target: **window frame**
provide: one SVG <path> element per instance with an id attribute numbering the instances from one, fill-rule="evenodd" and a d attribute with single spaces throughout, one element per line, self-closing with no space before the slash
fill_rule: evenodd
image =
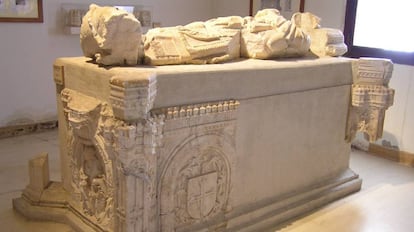
<path id="1" fill-rule="evenodd" d="M 377 48 L 364 47 L 360 46 L 356 46 L 353 44 L 356 16 L 358 0 L 347 0 L 346 6 L 344 31 L 345 41 L 348 47 L 348 51 L 345 56 L 354 58 L 365 57 L 369 57 L 386 58 L 391 59 L 394 63 L 401 64 L 410 65 L 414 66 L 414 52 L 401 52 L 388 50 Z"/>

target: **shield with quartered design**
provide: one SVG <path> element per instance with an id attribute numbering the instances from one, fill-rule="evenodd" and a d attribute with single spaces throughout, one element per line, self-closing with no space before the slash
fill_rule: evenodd
<path id="1" fill-rule="evenodd" d="M 216 203 L 217 191 L 217 176 L 218 178 L 217 172 L 214 172 L 206 174 L 200 176 L 194 177 L 188 180 L 187 205 L 188 214 L 192 217 L 196 219 L 201 219 L 209 215 Z"/>

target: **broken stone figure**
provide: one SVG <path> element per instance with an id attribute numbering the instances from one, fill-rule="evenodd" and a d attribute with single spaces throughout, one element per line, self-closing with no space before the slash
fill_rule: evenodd
<path id="1" fill-rule="evenodd" d="M 194 22 L 184 26 L 171 27 L 167 28 L 157 28 L 149 30 L 145 36 L 144 45 L 145 63 L 152 65 L 179 64 L 192 63 L 196 64 L 213 63 L 217 63 L 222 62 L 240 57 L 240 31 L 243 25 L 243 19 L 238 16 L 230 16 L 221 18 L 213 19 L 206 22 Z"/>
<path id="2" fill-rule="evenodd" d="M 344 36 L 341 30 L 332 28 L 324 28 L 320 26 L 321 19 L 312 13 L 307 12 L 305 13 L 298 14 L 293 17 L 296 25 L 302 29 L 305 33 L 309 35 L 311 40 L 311 44 L 310 49 L 312 53 L 320 57 L 329 56 L 341 56 L 347 52 L 347 46 L 344 42 Z"/>
<path id="3" fill-rule="evenodd" d="M 101 7 L 91 3 L 89 10 L 83 18 L 82 21 L 80 37 L 81 47 L 85 56 L 93 58 L 97 63 L 105 65 L 136 65 L 139 58 L 139 47 L 141 44 L 141 27 L 140 23 L 135 17 L 135 16 L 123 10 L 120 10 L 114 7 Z"/>
<path id="4" fill-rule="evenodd" d="M 292 20 L 285 19 L 277 9 L 265 9 L 260 11 L 253 17 L 248 16 L 244 18 L 237 16 L 221 17 L 202 22 L 195 22 L 182 26 L 150 29 L 141 39 L 141 24 L 133 15 L 121 10 L 111 7 L 102 7 L 92 4 L 88 13 L 84 16 L 81 29 L 81 46 L 85 56 L 93 58 L 97 63 L 105 65 L 134 65 L 142 63 L 150 65 L 218 63 L 241 58 L 270 59 L 284 57 L 300 57 L 306 55 L 312 46 L 309 34 L 318 29 L 319 31 L 319 18 L 309 13 L 297 13 L 292 16 Z M 320 51 L 317 55 L 326 56 L 333 56 L 343 55 L 342 50 L 338 49 L 330 53 Z M 332 35 L 342 37 L 343 43 L 343 33 L 328 33 L 327 38 Z M 324 50 L 329 44 L 325 43 L 316 48 Z M 317 23 L 313 23 L 316 19 Z"/>
<path id="5" fill-rule="evenodd" d="M 246 17 L 242 32 L 241 55 L 242 57 L 259 59 L 268 59 L 282 57 L 300 57 L 304 55 L 308 52 L 310 45 L 310 40 L 307 34 L 299 27 L 295 23 L 295 18 L 300 16 L 300 13 L 294 14 L 291 21 L 287 20 L 275 9 L 265 9 L 260 11 L 253 17 Z"/>

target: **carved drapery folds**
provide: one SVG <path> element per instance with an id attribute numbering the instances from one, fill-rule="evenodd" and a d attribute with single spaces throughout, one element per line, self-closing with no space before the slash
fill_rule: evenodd
<path id="1" fill-rule="evenodd" d="M 393 104 L 394 96 L 394 90 L 387 86 L 392 75 L 393 65 L 390 60 L 369 58 L 362 58 L 354 62 L 353 66 L 354 76 L 354 83 L 352 86 L 352 103 L 350 111 L 350 116 L 348 128 L 349 132 L 348 139 L 351 140 L 354 138 L 357 131 L 363 132 L 366 138 L 372 143 L 382 136 L 385 111 Z"/>

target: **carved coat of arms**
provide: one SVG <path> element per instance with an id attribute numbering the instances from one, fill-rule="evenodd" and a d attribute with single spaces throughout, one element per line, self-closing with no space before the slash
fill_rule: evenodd
<path id="1" fill-rule="evenodd" d="M 217 196 L 217 178 L 218 176 L 216 171 L 211 173 L 199 176 L 189 179 L 188 183 L 187 202 L 187 206 L 188 214 L 192 217 L 196 219 L 201 219 L 209 215 L 215 205 Z"/>

